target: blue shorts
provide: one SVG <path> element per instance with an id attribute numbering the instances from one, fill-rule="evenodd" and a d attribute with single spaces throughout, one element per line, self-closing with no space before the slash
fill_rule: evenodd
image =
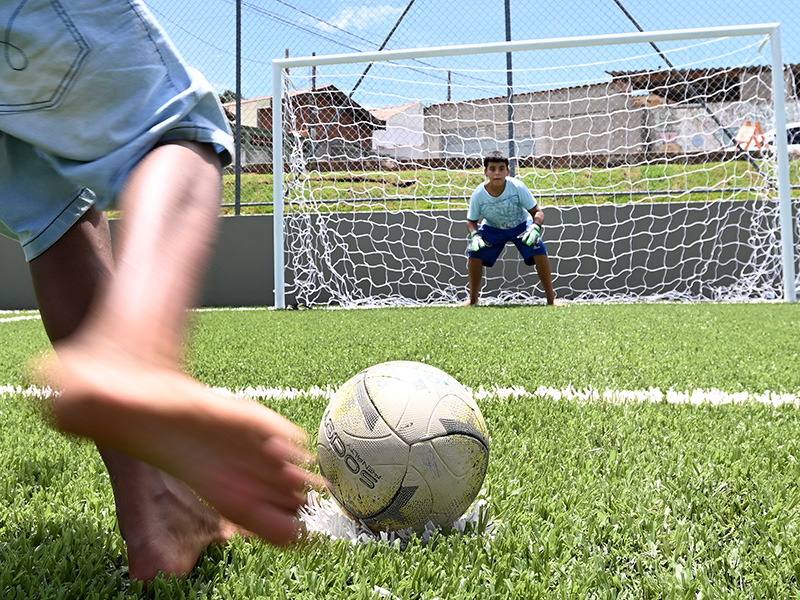
<path id="1" fill-rule="evenodd" d="M 534 248 L 524 243 L 518 236 L 527 229 L 529 222 L 525 221 L 510 229 L 502 229 L 483 224 L 479 229 L 484 239 L 488 245 L 477 252 L 468 252 L 469 258 L 480 258 L 483 262 L 484 266 L 489 267 L 493 266 L 499 257 L 507 242 L 511 242 L 515 245 L 522 256 L 526 265 L 531 266 L 535 263 L 535 256 L 547 254 L 543 241 L 538 247 Z"/>
<path id="2" fill-rule="evenodd" d="M 93 204 L 102 209 L 112 206 L 132 169 L 155 145 L 176 139 L 214 144 L 224 166 L 230 163 L 233 147 L 229 126 L 215 91 L 200 73 L 187 67 L 164 32 L 140 0 L 15 0 L 0 3 L 0 23 L 5 24 L 4 53 L 0 61 L 0 233 L 19 239 L 28 260 L 35 258 L 61 237 Z"/>

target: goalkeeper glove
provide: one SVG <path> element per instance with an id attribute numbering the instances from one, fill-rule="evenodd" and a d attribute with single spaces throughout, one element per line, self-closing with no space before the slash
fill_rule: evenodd
<path id="1" fill-rule="evenodd" d="M 482 235 L 479 231 L 474 231 L 470 233 L 468 244 L 468 251 L 472 252 L 476 252 L 489 245 L 485 240 Z"/>
<path id="2" fill-rule="evenodd" d="M 542 226 L 532 223 L 523 233 L 518 236 L 525 244 L 534 248 L 538 248 L 541 244 Z"/>

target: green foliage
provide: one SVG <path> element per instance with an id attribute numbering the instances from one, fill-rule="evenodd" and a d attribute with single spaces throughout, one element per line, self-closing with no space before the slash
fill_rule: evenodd
<path id="1" fill-rule="evenodd" d="M 797 395 L 800 387 L 797 335 L 800 307 L 786 304 L 617 304 L 605 305 L 410 308 L 406 309 L 277 311 L 263 309 L 195 313 L 187 369 L 208 384 L 231 388 L 257 386 L 305 389 L 338 385 L 362 368 L 386 360 L 418 360 L 441 367 L 472 388 L 523 386 L 528 393 L 504 397 L 492 393 L 479 401 L 491 433 L 491 461 L 482 495 L 489 503 L 492 533 L 440 534 L 424 545 L 416 538 L 404 549 L 380 543 L 357 545 L 316 536 L 299 548 L 283 550 L 237 538 L 225 547 L 209 548 L 190 577 L 177 581 L 158 578 L 148 591 L 128 579 L 108 476 L 92 444 L 61 436 L 43 425 L 24 396 L 0 393 L 0 598 L 292 599 L 399 598 L 406 600 L 497 598 L 797 598 L 800 569 L 800 409 L 794 406 L 773 407 L 751 402 L 724 406 L 555 401 L 531 393 L 539 386 L 644 389 L 653 386 L 682 390 L 714 387 L 729 391 L 780 391 Z M 16 364 L 46 347 L 39 321 L 0 322 L 0 385 L 22 385 L 25 376 Z M 308 393 L 267 403 L 315 434 L 326 400 L 323 396 Z"/>

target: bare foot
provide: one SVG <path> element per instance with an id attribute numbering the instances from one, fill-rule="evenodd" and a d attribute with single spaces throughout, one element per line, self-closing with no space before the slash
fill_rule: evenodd
<path id="1" fill-rule="evenodd" d="M 183 577 L 191 571 L 206 548 L 212 544 L 226 544 L 238 531 L 237 527 L 225 519 L 201 501 L 187 486 L 156 468 L 112 450 L 103 450 L 104 459 L 115 464 L 109 471 L 120 472 L 119 465 L 127 463 L 119 477 L 112 476 L 120 531 L 127 544 L 129 572 L 132 579 L 150 581 L 161 571 L 167 576 Z M 109 461 L 108 455 L 116 456 Z"/>
<path id="2" fill-rule="evenodd" d="M 149 361 L 133 355 L 136 349 L 121 348 L 85 339 L 65 343 L 57 348 L 60 367 L 54 387 L 64 392 L 53 401 L 52 410 L 56 425 L 63 431 L 94 439 L 100 446 L 110 447 L 148 463 L 182 480 L 224 517 L 272 543 L 286 545 L 297 538 L 296 510 L 305 503 L 304 488 L 309 484 L 320 486 L 325 482 L 297 465 L 312 463 L 312 455 L 304 448 L 308 438 L 301 429 L 273 411 L 252 401 L 223 396 L 158 361 Z"/>

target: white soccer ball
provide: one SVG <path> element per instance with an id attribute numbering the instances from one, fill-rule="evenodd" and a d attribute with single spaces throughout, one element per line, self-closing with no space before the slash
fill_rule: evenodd
<path id="1" fill-rule="evenodd" d="M 395 361 L 375 365 L 357 374 L 339 388 L 323 415 L 318 438 L 318 460 L 322 474 L 330 481 L 332 494 L 347 514 L 364 523 L 374 531 L 391 531 L 408 528 L 422 530 L 429 520 L 438 526 L 449 526 L 463 514 L 475 498 L 483 483 L 488 465 L 489 443 L 488 431 L 480 410 L 468 390 L 452 377 L 437 368 L 417 362 Z"/>

